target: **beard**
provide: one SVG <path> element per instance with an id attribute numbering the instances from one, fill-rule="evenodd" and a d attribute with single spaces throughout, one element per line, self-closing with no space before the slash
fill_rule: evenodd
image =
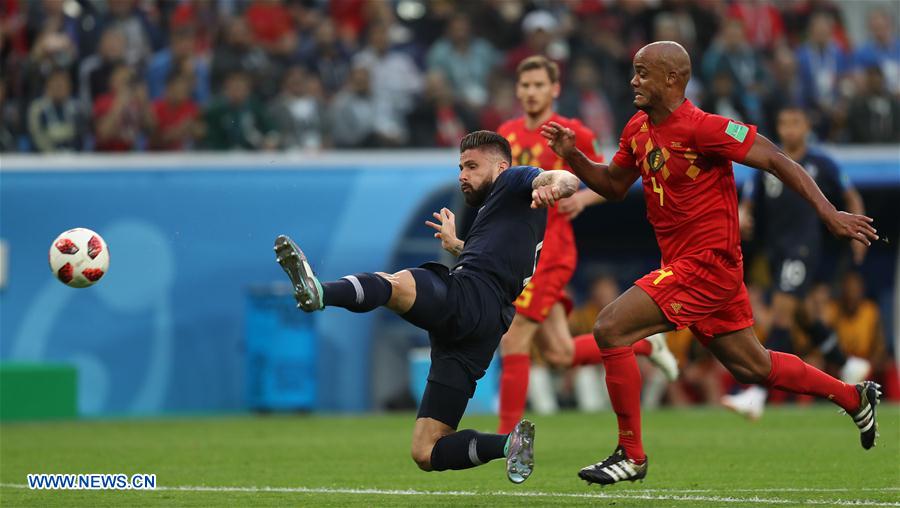
<path id="1" fill-rule="evenodd" d="M 463 191 L 465 201 L 467 205 L 474 208 L 478 208 L 483 205 L 486 200 L 492 186 L 493 182 L 486 182 L 477 188 L 469 186 L 470 190 L 467 192 Z"/>

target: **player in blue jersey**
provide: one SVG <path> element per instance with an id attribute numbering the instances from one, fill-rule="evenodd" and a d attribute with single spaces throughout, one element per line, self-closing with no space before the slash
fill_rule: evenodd
<path id="1" fill-rule="evenodd" d="M 816 277 L 822 249 L 823 233 L 817 214 L 804 198 L 784 185 L 778 178 L 767 172 L 759 172 L 745 182 L 739 216 L 744 238 L 755 236 L 762 242 L 769 265 L 774 290 L 772 297 L 772 323 L 767 335 L 766 346 L 771 349 L 798 354 L 794 332 L 802 330 L 813 346 L 829 364 L 841 366 L 841 380 L 854 385 L 864 380 L 870 369 L 868 362 L 860 358 L 845 358 L 838 347 L 836 336 L 820 316 L 804 316 L 802 322 L 798 321 L 802 300 Z M 805 111 L 799 107 L 788 107 L 778 112 L 777 132 L 785 153 L 804 168 L 831 202 L 844 204 L 850 213 L 864 215 L 863 201 L 846 176 L 832 158 L 821 150 L 808 144 L 811 127 Z M 760 386 L 753 386 L 737 394 L 723 397 L 722 402 L 725 406 L 751 419 L 761 418 L 768 392 Z M 861 264 L 867 247 L 861 242 L 851 242 L 854 264 Z"/>
<path id="2" fill-rule="evenodd" d="M 477 131 L 464 136 L 460 146 L 459 183 L 467 204 L 479 211 L 465 241 L 456 239 L 453 215 L 445 208 L 434 216 L 439 223 L 428 222 L 445 248 L 459 256 L 453 269 L 435 262 L 394 273 L 357 273 L 332 282 L 319 282 L 302 251 L 287 236 L 279 236 L 275 243 L 276 259 L 291 279 L 299 308 L 310 313 L 332 305 L 356 312 L 367 312 L 383 305 L 413 324 L 428 331 L 431 344 L 431 367 L 413 433 L 411 458 L 425 471 L 469 468 L 506 456 L 508 479 L 521 484 L 533 471 L 534 424 L 522 419 L 510 434 L 485 434 L 470 430 L 456 430 L 469 400 L 475 392 L 476 381 L 482 377 L 515 313 L 513 303 L 535 271 L 546 224 L 546 208 L 579 189 L 579 179 L 565 171 L 544 171 L 528 166 L 511 167 L 511 147 L 505 138 L 491 131 Z"/>

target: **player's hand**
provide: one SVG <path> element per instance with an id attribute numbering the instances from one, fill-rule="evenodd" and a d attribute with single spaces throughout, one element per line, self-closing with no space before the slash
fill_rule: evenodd
<path id="1" fill-rule="evenodd" d="M 841 211 L 835 211 L 823 219 L 827 228 L 837 237 L 853 240 L 867 247 L 871 245 L 871 241 L 879 239 L 876 229 L 871 225 L 873 219 L 866 216 L 853 214 Z"/>
<path id="2" fill-rule="evenodd" d="M 424 221 L 426 225 L 436 230 L 434 237 L 441 240 L 442 248 L 454 254 L 462 242 L 456 237 L 455 215 L 448 208 L 444 207 L 439 212 L 435 212 L 431 215 L 439 222 Z"/>
<path id="3" fill-rule="evenodd" d="M 531 208 L 535 209 L 537 208 L 552 207 L 555 203 L 561 199 L 561 193 L 559 187 L 554 184 L 541 186 L 533 190 Z"/>
<path id="4" fill-rule="evenodd" d="M 573 130 L 565 127 L 555 122 L 549 122 L 541 127 L 541 135 L 546 138 L 551 149 L 561 157 L 565 158 L 574 152 L 575 148 L 575 134 Z"/>

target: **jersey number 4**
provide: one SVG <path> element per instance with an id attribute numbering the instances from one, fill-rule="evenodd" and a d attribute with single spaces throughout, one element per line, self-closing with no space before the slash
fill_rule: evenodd
<path id="1" fill-rule="evenodd" d="M 543 241 L 537 243 L 535 250 L 535 255 L 533 268 L 531 273 L 528 277 L 524 279 L 523 283 L 523 287 L 528 285 L 532 278 L 536 270 L 538 263 L 543 244 Z"/>
<path id="2" fill-rule="evenodd" d="M 655 177 L 651 177 L 653 192 L 659 194 L 659 203 L 661 207 L 664 206 L 664 190 L 662 186 L 657 183 Z"/>

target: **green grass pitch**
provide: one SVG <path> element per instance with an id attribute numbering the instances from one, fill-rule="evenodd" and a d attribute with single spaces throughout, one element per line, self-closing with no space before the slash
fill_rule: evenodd
<path id="1" fill-rule="evenodd" d="M 409 441 L 414 415 L 343 417 L 309 416 L 254 416 L 3 424 L 0 428 L 0 505 L 5 506 L 342 506 L 519 506 L 596 505 L 621 507 L 642 506 L 900 506 L 900 406 L 880 406 L 880 444 L 866 453 L 859 447 L 857 430 L 848 417 L 827 404 L 822 406 L 770 408 L 761 421 L 750 423 L 720 409 L 661 410 L 644 414 L 644 437 L 651 464 L 646 482 L 603 488 L 587 486 L 575 476 L 580 467 L 604 458 L 615 446 L 615 417 L 610 413 L 594 414 L 566 413 L 555 416 L 537 416 L 535 474 L 522 486 L 508 483 L 500 460 L 463 472 L 423 473 L 409 459 Z M 140 473 L 157 473 L 157 491 L 31 491 L 24 487 L 27 473 Z M 490 431 L 496 426 L 494 416 L 465 417 L 461 426 Z"/>

